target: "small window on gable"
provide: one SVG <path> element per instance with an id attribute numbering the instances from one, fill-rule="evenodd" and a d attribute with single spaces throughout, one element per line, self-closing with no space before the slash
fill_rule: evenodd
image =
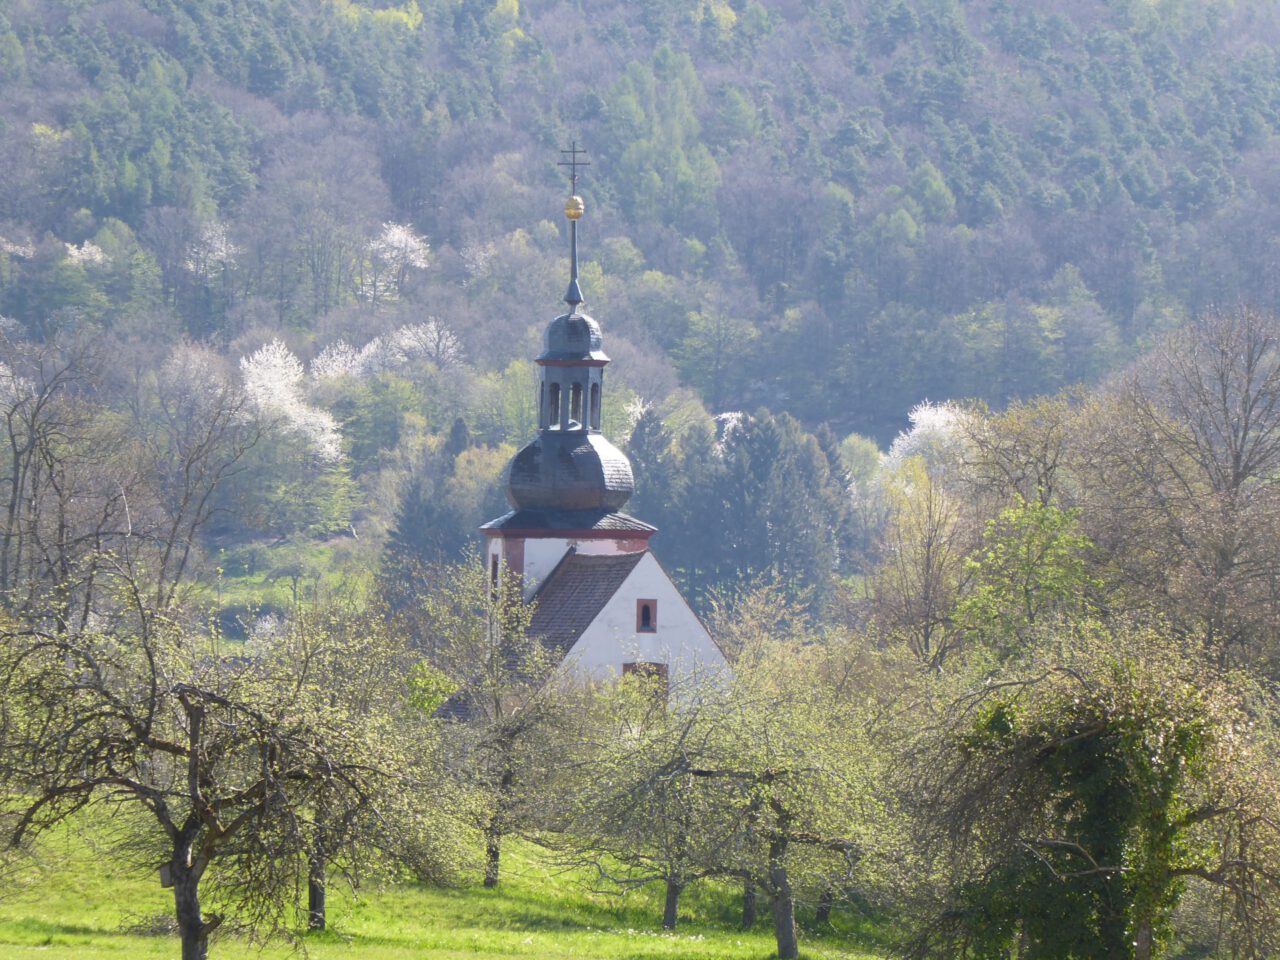
<path id="1" fill-rule="evenodd" d="M 636 632 L 657 632 L 657 604 L 655 599 L 641 599 L 637 601 L 636 616 Z"/>

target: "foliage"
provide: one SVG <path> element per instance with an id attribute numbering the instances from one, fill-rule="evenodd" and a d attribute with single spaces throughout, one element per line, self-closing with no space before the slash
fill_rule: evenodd
<path id="1" fill-rule="evenodd" d="M 967 561 L 973 580 L 971 590 L 956 604 L 955 619 L 963 627 L 975 632 L 981 641 L 1008 655 L 1027 640 L 1038 625 L 1046 621 L 1078 619 L 1087 613 L 1089 605 L 1088 592 L 1100 585 L 1088 575 L 1085 555 L 1091 544 L 1078 530 L 1078 515 L 1032 500 L 1006 509 L 996 518 L 988 522 L 981 547 Z"/>
<path id="2" fill-rule="evenodd" d="M 1208 884 L 1220 898 L 1227 925 L 1222 946 L 1248 956 L 1266 955 L 1273 935 L 1274 827 L 1257 813 L 1273 805 L 1275 782 L 1269 719 L 1255 729 L 1256 711 L 1273 709 L 1240 677 L 1205 677 L 1195 657 L 1151 631 L 1122 626 L 1118 633 L 1088 629 L 1060 635 L 1030 650 L 1006 671 L 953 700 L 940 738 L 922 754 L 919 773 L 929 801 L 923 827 L 947 863 L 943 903 L 912 948 L 914 956 L 988 956 L 1015 949 L 1034 957 L 1101 955 L 1144 958 L 1169 955 L 1173 913 L 1189 884 Z"/>

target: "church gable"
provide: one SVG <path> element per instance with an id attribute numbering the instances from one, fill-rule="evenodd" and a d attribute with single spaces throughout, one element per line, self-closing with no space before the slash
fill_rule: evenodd
<path id="1" fill-rule="evenodd" d="M 568 651 L 566 659 L 567 668 L 580 675 L 603 679 L 620 676 L 635 664 L 665 665 L 672 682 L 679 682 L 695 675 L 724 669 L 727 662 L 705 628 L 652 554 L 633 555 L 637 561 Z"/>

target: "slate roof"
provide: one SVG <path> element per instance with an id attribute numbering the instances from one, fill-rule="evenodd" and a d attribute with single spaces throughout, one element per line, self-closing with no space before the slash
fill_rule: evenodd
<path id="1" fill-rule="evenodd" d="M 517 452 L 509 464 L 506 480 L 506 496 L 512 508 L 538 510 L 605 511 L 620 509 L 634 493 L 634 478 L 628 458 L 601 434 L 580 429 L 564 430 L 543 428 L 536 437 Z"/>
<path id="2" fill-rule="evenodd" d="M 566 654 L 600 613 L 645 554 L 640 552 L 617 555 L 582 555 L 571 549 L 534 594 L 536 605 L 529 632 L 540 638 L 545 645 Z"/>
<path id="3" fill-rule="evenodd" d="M 608 362 L 609 358 L 602 350 L 602 337 L 598 323 L 587 315 L 575 312 L 556 317 L 547 327 L 544 334 L 544 351 L 537 359 L 542 361 L 589 360 Z"/>
<path id="4" fill-rule="evenodd" d="M 510 512 L 483 525 L 482 530 L 592 530 L 641 533 L 648 534 L 655 532 L 657 528 L 624 513 L 600 510 L 588 511 L 523 509 Z"/>

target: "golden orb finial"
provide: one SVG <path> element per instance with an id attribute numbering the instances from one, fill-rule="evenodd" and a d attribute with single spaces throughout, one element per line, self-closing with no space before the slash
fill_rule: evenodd
<path id="1" fill-rule="evenodd" d="M 574 195 L 569 198 L 565 206 L 565 214 L 568 219 L 572 221 L 576 221 L 582 217 L 585 211 L 585 206 L 584 202 L 580 196 Z"/>

